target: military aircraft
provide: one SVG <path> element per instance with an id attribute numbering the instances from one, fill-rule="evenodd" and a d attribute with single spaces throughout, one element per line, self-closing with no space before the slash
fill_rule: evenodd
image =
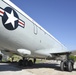
<path id="1" fill-rule="evenodd" d="M 68 71 L 72 71 L 73 70 L 74 60 L 73 62 L 70 58 L 69 60 L 69 55 L 72 53 L 62 44 L 54 37 L 42 27 L 35 21 L 30 17 L 14 4 L 9 0 L 0 0 L 0 49 L 2 53 L 10 56 L 15 55 L 13 54 L 20 55 L 22 58 L 24 58 L 19 61 L 19 65 L 21 65 L 25 66 L 30 65 L 30 67 L 33 63 L 33 61 L 28 59 L 29 58 L 33 58 L 35 63 L 37 58 L 42 59 L 46 58 L 47 59 L 57 59 L 61 60 L 61 62 L 60 67 L 63 72 L 65 69 L 65 67 Z M 0 54 L 0 59 L 2 59 L 2 57 Z"/>

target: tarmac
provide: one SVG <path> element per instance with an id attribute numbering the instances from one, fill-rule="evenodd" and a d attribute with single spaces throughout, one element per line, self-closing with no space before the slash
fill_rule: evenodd
<path id="1" fill-rule="evenodd" d="M 74 69 L 72 72 L 62 71 L 60 69 L 60 62 L 54 61 L 47 61 L 44 63 L 37 63 L 31 67 L 24 67 L 18 66 L 18 63 L 0 63 L 0 75 L 76 75 L 76 64 L 75 62 Z"/>

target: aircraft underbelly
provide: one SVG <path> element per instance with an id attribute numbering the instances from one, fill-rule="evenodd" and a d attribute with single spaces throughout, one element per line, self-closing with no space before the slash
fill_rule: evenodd
<path id="1" fill-rule="evenodd" d="M 34 23 L 33 19 L 31 19 L 18 8 L 17 9 L 15 8 L 17 6 L 13 5 L 14 7 L 12 7 L 9 3 L 8 5 L 7 0 L 5 3 L 5 0 L 1 0 L 0 3 L 0 49 L 6 50 L 17 51 L 19 49 L 25 49 L 31 51 L 33 54 L 32 53 L 33 57 L 35 53 L 36 56 L 42 55 L 47 56 L 51 53 L 62 52 L 67 50 L 66 47 L 65 47 L 56 39 L 49 33 L 35 22 Z"/>

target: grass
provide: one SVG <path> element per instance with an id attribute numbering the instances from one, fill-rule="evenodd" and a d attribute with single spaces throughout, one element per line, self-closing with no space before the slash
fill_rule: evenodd
<path id="1" fill-rule="evenodd" d="M 72 60 L 76 61 L 76 56 L 70 55 L 70 59 L 74 59 Z"/>

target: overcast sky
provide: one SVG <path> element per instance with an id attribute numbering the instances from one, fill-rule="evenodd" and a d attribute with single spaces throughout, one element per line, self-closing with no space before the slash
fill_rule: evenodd
<path id="1" fill-rule="evenodd" d="M 63 44 L 69 49 L 72 50 L 76 49 L 76 0 L 10 0 L 15 4 L 27 14 L 32 18 L 38 23 L 45 29 L 50 33 Z"/>

